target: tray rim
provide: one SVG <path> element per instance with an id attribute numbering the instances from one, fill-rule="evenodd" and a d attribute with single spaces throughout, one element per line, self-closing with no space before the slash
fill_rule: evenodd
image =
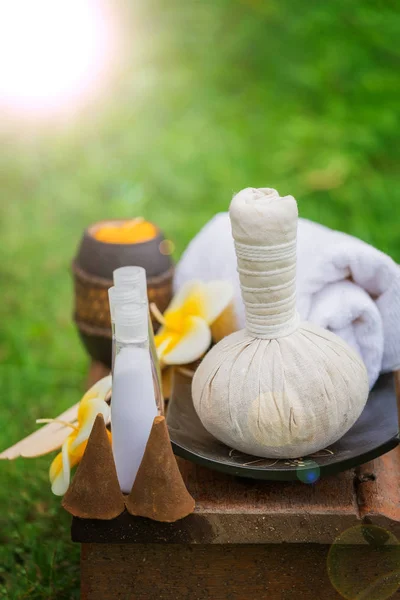
<path id="1" fill-rule="evenodd" d="M 171 439 L 172 447 L 175 455 L 213 470 L 239 477 L 261 480 L 280 481 L 301 481 L 297 475 L 299 471 L 305 472 L 315 469 L 306 466 L 281 469 L 279 467 L 271 469 L 262 468 L 254 466 L 248 466 L 232 465 L 208 458 L 203 455 L 194 453 Z M 351 457 L 332 463 L 321 465 L 317 463 L 320 470 L 319 476 L 317 480 L 322 476 L 333 475 L 362 465 L 389 452 L 400 445 L 400 433 L 397 434 L 384 443 L 355 457 Z"/>

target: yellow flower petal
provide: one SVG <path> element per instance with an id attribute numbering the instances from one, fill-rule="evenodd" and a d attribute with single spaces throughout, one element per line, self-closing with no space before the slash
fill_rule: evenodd
<path id="1" fill-rule="evenodd" d="M 87 440 L 72 452 L 71 449 L 72 443 L 76 434 L 72 434 L 64 443 L 61 451 L 54 459 L 50 467 L 49 477 L 52 484 L 52 492 L 59 497 L 65 494 L 70 484 L 70 470 L 79 463 L 84 453 L 87 444 Z"/>
<path id="2" fill-rule="evenodd" d="M 175 296 L 163 316 L 158 316 L 162 326 L 155 338 L 155 343 L 160 361 L 165 365 L 190 363 L 200 358 L 209 347 L 211 340 L 211 335 L 209 327 L 221 314 L 232 301 L 233 295 L 233 287 L 229 282 L 218 281 L 205 282 L 194 280 L 185 283 Z"/>
<path id="3" fill-rule="evenodd" d="M 79 431 L 75 439 L 71 445 L 71 450 L 73 450 L 89 437 L 95 420 L 98 414 L 102 414 L 106 423 L 109 419 L 110 413 L 110 408 L 104 400 L 98 398 L 94 398 L 85 403 L 82 409 L 82 420 L 79 424 L 80 426 Z"/>
<path id="4" fill-rule="evenodd" d="M 181 340 L 182 334 L 174 332 L 166 328 L 162 328 L 159 332 L 155 337 L 155 343 L 159 360 L 163 363 L 163 359 L 166 354 L 175 347 L 176 344 Z"/>
<path id="5" fill-rule="evenodd" d="M 52 493 L 58 496 L 61 496 L 65 494 L 69 486 L 70 480 L 70 463 L 68 449 L 71 440 L 67 438 L 62 447 L 61 451 L 54 460 L 50 468 L 50 480 L 52 484 Z"/>
<path id="6" fill-rule="evenodd" d="M 86 412 L 90 406 L 90 401 L 96 398 L 103 401 L 106 397 L 112 386 L 112 379 L 111 375 L 110 375 L 103 378 L 97 382 L 86 392 L 81 401 L 78 408 L 78 419 L 79 425 L 87 419 Z"/>
<path id="7" fill-rule="evenodd" d="M 165 365 L 176 365 L 190 363 L 200 358 L 209 348 L 211 341 L 211 332 L 209 327 L 205 320 L 196 316 L 190 316 L 185 319 L 183 332 L 181 336 L 174 341 L 173 347 L 165 352 L 162 359 Z"/>
<path id="8" fill-rule="evenodd" d="M 53 484 L 57 477 L 61 474 L 62 474 L 63 469 L 62 456 L 61 452 L 56 455 L 50 466 L 49 474 L 50 482 Z"/>
<path id="9" fill-rule="evenodd" d="M 104 400 L 111 388 L 112 380 L 111 375 L 102 379 L 91 387 L 81 400 L 78 410 L 78 418 L 79 430 L 77 435 L 72 443 L 71 448 L 73 450 L 89 437 L 92 428 L 97 414 L 102 414 L 106 423 L 109 419 L 110 415 L 110 408 Z"/>
<path id="10" fill-rule="evenodd" d="M 70 471 L 81 459 L 83 455 L 97 414 L 102 414 L 107 423 L 110 415 L 110 406 L 104 401 L 111 387 L 111 376 L 108 376 L 96 383 L 84 396 L 79 404 L 77 416 L 78 420 L 78 424 L 74 431 L 69 435 L 63 444 L 61 451 L 55 458 L 50 467 L 49 477 L 52 485 L 52 492 L 56 495 L 62 496 L 67 491 L 70 481 Z"/>
<path id="11" fill-rule="evenodd" d="M 160 361 L 162 361 L 162 359 L 164 355 L 167 351 L 169 346 L 170 346 L 172 341 L 170 337 L 166 337 L 161 341 L 160 341 L 157 347 L 157 354 Z"/>
<path id="12" fill-rule="evenodd" d="M 204 284 L 203 282 L 197 280 L 193 280 L 185 283 L 175 294 L 170 304 L 166 310 L 164 314 L 165 318 L 170 312 L 180 311 L 184 305 L 194 297 L 199 295 L 203 296 L 202 292 Z M 198 314 L 195 307 L 196 313 L 190 313 L 194 316 L 203 316 L 200 314 Z M 194 305 L 196 305 L 196 301 L 194 301 Z"/>
<path id="13" fill-rule="evenodd" d="M 165 325 L 172 329 L 178 330 L 180 326 L 179 317 L 196 316 L 203 318 L 210 325 L 222 313 L 232 300 L 234 295 L 233 286 L 229 281 L 217 280 L 205 282 L 195 280 L 185 283 L 177 293 L 164 314 Z"/>

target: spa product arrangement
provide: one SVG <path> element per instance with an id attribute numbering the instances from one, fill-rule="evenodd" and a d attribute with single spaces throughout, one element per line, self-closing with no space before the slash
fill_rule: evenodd
<path id="1" fill-rule="evenodd" d="M 214 436 L 230 447 L 255 456 L 278 458 L 294 458 L 307 455 L 327 447 L 346 433 L 359 417 L 367 401 L 369 389 L 367 372 L 362 360 L 342 339 L 328 331 L 300 320 L 296 308 L 296 239 L 298 214 L 296 201 L 292 196 L 280 197 L 276 190 L 247 188 L 233 198 L 230 208 L 230 214 L 242 294 L 246 313 L 246 328 L 227 337 L 211 349 L 195 373 L 192 387 L 194 406 L 205 428 Z"/>
<path id="2" fill-rule="evenodd" d="M 300 469 L 308 470 L 305 458 L 319 452 L 333 453 L 328 448 L 361 422 L 360 415 L 378 415 L 379 399 L 394 395 L 386 381 L 363 413 L 370 391 L 380 372 L 400 368 L 400 271 L 391 259 L 347 235 L 344 253 L 341 234 L 331 231 L 326 244 L 319 225 L 298 219 L 297 203 L 292 196 L 280 197 L 276 190 L 247 188 L 233 198 L 228 215 L 218 215 L 193 239 L 177 266 L 172 298 L 172 263 L 159 227 L 141 218 L 97 223 L 86 230 L 73 266 L 76 297 L 75 319 L 91 357 L 112 368 L 112 374 L 98 381 L 83 397 L 80 402 L 55 419 L 38 419 L 46 426 L 1 454 L 0 458 L 33 457 L 60 449 L 49 468 L 53 494 L 64 496 L 64 508 L 80 518 L 113 519 L 126 508 L 131 514 L 168 522 L 181 518 L 193 511 L 195 505 L 182 480 L 170 443 L 180 455 L 217 469 L 231 460 L 232 452 L 243 453 L 243 467 L 266 458 L 289 466 L 291 458 Z M 377 456 L 380 448 L 394 446 L 392 430 L 382 421 L 382 431 L 365 454 Z M 371 426 L 367 417 L 353 438 L 357 441 Z M 167 429 L 163 391 L 171 398 Z M 231 472 L 238 473 L 239 462 L 232 458 Z M 293 478 L 281 470 L 277 479 Z M 357 462 L 354 439 L 349 447 Z M 254 478 L 254 472 L 239 472 Z M 70 471 L 78 465 L 74 479 Z"/>

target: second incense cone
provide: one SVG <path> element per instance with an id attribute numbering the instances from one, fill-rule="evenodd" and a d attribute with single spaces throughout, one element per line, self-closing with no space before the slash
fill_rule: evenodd
<path id="1" fill-rule="evenodd" d="M 195 501 L 189 493 L 182 478 L 172 449 L 165 417 L 157 416 L 154 420 L 150 435 L 141 464 L 131 491 L 126 501 L 127 510 L 133 515 L 140 516 L 163 522 L 174 522 L 187 516 L 193 512 L 195 507 Z"/>

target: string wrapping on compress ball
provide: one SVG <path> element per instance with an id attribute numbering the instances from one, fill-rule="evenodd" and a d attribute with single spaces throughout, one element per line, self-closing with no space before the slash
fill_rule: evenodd
<path id="1" fill-rule="evenodd" d="M 296 308 L 296 255 L 297 233 L 297 203 L 291 195 L 281 198 L 276 190 L 269 188 L 261 189 L 247 188 L 235 196 L 231 205 L 230 212 L 238 269 L 246 315 L 246 327 L 248 332 L 256 338 L 273 339 L 288 335 L 294 332 L 300 323 Z M 274 226 L 274 214 L 279 221 L 280 227 Z M 272 218 L 265 217 L 272 208 Z"/>
<path id="2" fill-rule="evenodd" d="M 249 333 L 260 339 L 272 339 L 288 335 L 297 329 L 299 322 L 299 318 L 296 308 L 296 239 L 282 245 L 255 247 L 235 241 L 235 247 L 238 263 L 238 270 L 245 307 L 246 317 L 246 327 Z M 264 294 L 268 297 L 262 302 L 253 301 Z M 286 266 L 279 266 L 280 262 Z M 280 278 L 283 282 L 277 283 Z"/>

